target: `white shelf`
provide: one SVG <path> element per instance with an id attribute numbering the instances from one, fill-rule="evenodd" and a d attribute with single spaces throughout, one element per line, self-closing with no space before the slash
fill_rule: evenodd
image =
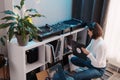
<path id="1" fill-rule="evenodd" d="M 61 60 L 63 56 L 67 54 L 63 54 L 64 48 L 64 39 L 65 37 L 71 35 L 71 34 L 76 37 L 73 38 L 76 39 L 77 32 L 84 30 L 84 28 L 80 28 L 82 29 L 75 30 L 71 32 L 66 33 L 59 35 L 58 35 L 51 37 L 47 38 L 44 40 L 40 42 L 35 40 L 33 41 L 27 42 L 29 43 L 25 46 L 19 46 L 17 42 L 16 38 L 12 39 L 9 43 L 8 41 L 8 55 L 9 59 L 10 73 L 10 80 L 26 80 L 26 75 L 27 73 L 33 71 L 31 70 L 35 70 L 35 69 L 40 67 L 45 66 L 45 64 L 48 62 L 46 61 L 45 60 L 45 46 L 46 44 L 55 40 L 56 40 L 60 39 L 61 41 L 61 45 L 60 54 L 57 58 L 56 56 L 56 60 L 58 57 L 61 57 Z M 27 63 L 26 58 L 26 51 L 37 47 L 38 47 L 38 61 L 28 64 L 30 63 Z"/>
<path id="2" fill-rule="evenodd" d="M 39 67 L 44 65 L 46 63 L 42 63 L 38 61 L 30 64 L 28 62 L 26 65 L 26 73 L 27 73 Z"/>
<path id="3" fill-rule="evenodd" d="M 60 38 L 62 36 L 52 36 L 54 37 L 50 37 L 40 42 L 35 40 L 28 42 L 29 43 L 25 46 L 19 46 L 17 42 L 17 39 L 15 38 L 11 40 L 10 44 L 15 45 L 24 49 L 24 50 L 28 50 L 39 46 L 44 44 L 55 40 Z"/>

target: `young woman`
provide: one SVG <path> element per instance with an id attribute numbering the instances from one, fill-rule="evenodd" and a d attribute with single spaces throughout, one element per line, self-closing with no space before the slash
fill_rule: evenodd
<path id="1" fill-rule="evenodd" d="M 75 74 L 74 76 L 75 80 L 91 80 L 91 79 L 100 77 L 104 74 L 106 65 L 106 46 L 104 41 L 102 37 L 102 30 L 101 26 L 97 23 L 93 22 L 94 23 L 90 23 L 92 24 L 88 26 L 88 34 L 92 39 L 90 43 L 87 47 L 88 48 L 81 48 L 84 54 L 86 54 L 88 59 L 86 60 L 82 59 L 78 57 L 73 57 L 71 58 L 71 62 L 75 65 L 82 67 L 88 67 L 88 69 Z"/>

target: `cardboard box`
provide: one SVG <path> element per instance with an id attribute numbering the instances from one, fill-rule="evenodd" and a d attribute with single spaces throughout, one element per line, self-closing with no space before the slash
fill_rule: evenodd
<path id="1" fill-rule="evenodd" d="M 45 70 L 37 73 L 36 74 L 37 80 L 46 80 L 46 78 L 50 77 L 48 76 L 48 72 Z"/>

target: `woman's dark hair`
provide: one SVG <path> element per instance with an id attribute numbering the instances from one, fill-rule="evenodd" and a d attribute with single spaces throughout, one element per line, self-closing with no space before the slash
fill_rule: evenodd
<path id="1" fill-rule="evenodd" d="M 93 22 L 88 25 L 88 29 L 93 32 L 92 38 L 95 39 L 96 39 L 101 36 L 102 36 L 103 31 L 102 30 L 101 26 L 97 23 L 95 22 Z"/>

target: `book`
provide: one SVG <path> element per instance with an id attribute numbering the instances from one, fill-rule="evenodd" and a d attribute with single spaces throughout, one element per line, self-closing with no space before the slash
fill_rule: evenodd
<path id="1" fill-rule="evenodd" d="M 50 44 L 46 44 L 45 47 L 46 51 L 45 49 L 45 60 L 50 63 L 54 62 L 53 61 L 52 54 L 52 49 Z"/>

